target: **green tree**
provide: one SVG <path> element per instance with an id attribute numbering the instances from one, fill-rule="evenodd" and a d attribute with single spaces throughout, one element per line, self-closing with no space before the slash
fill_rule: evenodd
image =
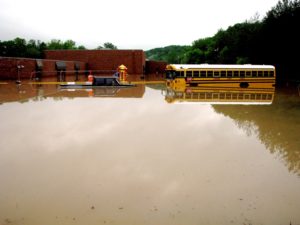
<path id="1" fill-rule="evenodd" d="M 206 59 L 205 52 L 200 49 L 196 48 L 194 49 L 193 49 L 187 52 L 187 62 L 185 63 L 195 63 L 197 64 L 202 63 L 206 63 Z"/>
<path id="2" fill-rule="evenodd" d="M 28 41 L 26 48 L 26 57 L 35 58 L 39 58 L 41 57 L 41 53 L 39 49 L 39 43 L 37 43 L 34 39 L 33 41 L 32 39 Z"/>
<path id="3" fill-rule="evenodd" d="M 13 57 L 11 56 L 20 57 L 25 57 L 26 55 L 26 44 L 27 46 L 26 40 L 18 37 L 13 40 L 12 40 L 1 42 L 0 51 L 2 56 L 8 56 Z"/>
<path id="4" fill-rule="evenodd" d="M 105 49 L 117 49 L 117 46 L 116 46 L 109 42 L 106 42 L 103 44 Z"/>
<path id="5" fill-rule="evenodd" d="M 63 49 L 77 49 L 76 44 L 73 40 L 65 40 L 67 41 L 63 42 Z"/>
<path id="6" fill-rule="evenodd" d="M 161 48 L 157 48 L 146 51 L 146 55 L 149 60 L 165 61 L 169 63 L 185 63 L 186 61 L 186 55 L 187 51 L 190 47 L 191 46 L 186 46 L 170 45 L 172 46 L 168 46 Z"/>
<path id="7" fill-rule="evenodd" d="M 56 39 L 52 39 L 48 44 L 47 42 L 47 50 L 56 50 L 63 49 L 63 44 L 61 40 Z"/>
<path id="8" fill-rule="evenodd" d="M 300 18 L 300 0 L 291 1 L 287 0 L 283 0 L 278 2 L 276 6 L 271 9 L 267 14 L 267 15 L 262 22 L 262 31 L 260 34 L 260 44 L 261 48 L 260 61 L 264 61 L 266 63 L 271 63 L 275 65 L 279 76 L 276 78 L 282 79 L 281 74 L 284 74 L 285 78 L 283 79 L 294 80 L 300 80 L 300 76 L 297 72 L 298 58 L 293 56 L 300 51 L 300 47 L 299 43 L 300 37 L 298 30 Z"/>
<path id="9" fill-rule="evenodd" d="M 82 50 L 86 50 L 86 47 L 82 45 L 81 45 L 77 47 L 79 48 L 77 49 Z"/>
<path id="10" fill-rule="evenodd" d="M 77 49 L 76 44 L 73 40 L 69 40 L 63 41 L 57 39 L 53 39 L 48 43 L 47 44 L 47 48 L 48 50 L 52 50 L 69 49 Z"/>

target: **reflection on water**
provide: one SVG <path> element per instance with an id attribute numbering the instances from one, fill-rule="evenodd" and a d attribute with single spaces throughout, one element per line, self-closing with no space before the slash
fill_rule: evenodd
<path id="1" fill-rule="evenodd" d="M 266 147 L 270 152 L 276 154 L 283 159 L 288 169 L 300 175 L 300 141 L 299 137 L 300 125 L 300 97 L 295 89 L 295 93 L 278 92 L 275 97 L 273 104 L 267 107 L 261 107 L 256 105 L 246 106 L 213 105 L 214 108 L 217 113 L 221 113 L 233 119 L 237 125 L 239 127 L 246 131 L 249 135 L 254 134 Z"/>
<path id="2" fill-rule="evenodd" d="M 267 85 L 264 88 L 262 85 L 258 85 L 258 87 L 245 88 L 235 87 L 193 87 L 185 88 L 182 90 L 175 90 L 171 88 L 166 89 L 165 99 L 168 103 L 181 102 L 206 103 L 213 104 L 229 104 L 246 105 L 253 104 L 251 105 L 271 104 L 273 100 L 274 96 L 275 88 L 271 86 Z"/>
<path id="3" fill-rule="evenodd" d="M 288 93 L 279 89 L 274 93 L 274 89 L 263 90 L 237 89 L 226 90 L 221 88 L 210 89 L 196 88 L 184 92 L 167 90 L 164 84 L 144 84 L 140 82 L 136 87 L 127 89 L 108 89 L 64 90 L 55 85 L 45 85 L 25 84 L 18 86 L 12 83 L 0 86 L 0 116 L 1 120 L 0 159 L 0 224 L 26 224 L 30 225 L 46 224 L 208 224 L 300 224 L 300 190 L 300 144 L 298 136 L 300 129 L 300 98 L 296 89 Z M 168 98 L 175 102 L 192 101 L 200 104 L 169 104 Z M 235 100 L 239 100 L 239 105 L 231 105 Z"/>

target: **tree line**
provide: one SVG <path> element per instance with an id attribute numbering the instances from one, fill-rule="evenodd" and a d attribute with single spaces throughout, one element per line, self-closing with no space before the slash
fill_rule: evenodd
<path id="1" fill-rule="evenodd" d="M 253 18 L 242 23 L 239 23 L 229 27 L 225 30 L 221 29 L 212 37 L 202 38 L 194 41 L 191 46 L 170 46 L 163 48 L 152 49 L 146 52 L 148 58 L 156 60 L 164 60 L 170 63 L 208 63 L 213 64 L 217 63 L 224 64 L 268 64 L 275 65 L 277 72 L 277 76 L 278 80 L 300 80 L 300 74 L 297 68 L 298 59 L 298 55 L 300 51 L 300 35 L 298 31 L 300 23 L 300 0 L 281 0 L 270 10 L 261 21 L 257 15 Z M 176 55 L 175 59 L 172 55 Z"/>
<path id="2" fill-rule="evenodd" d="M 77 46 L 73 40 L 68 40 L 64 41 L 56 39 L 51 40 L 51 41 L 46 43 L 39 40 L 32 40 L 26 41 L 25 39 L 17 37 L 16 39 L 5 41 L 0 41 L 0 56 L 9 57 L 14 57 L 37 58 L 43 58 L 44 50 L 58 50 L 62 49 L 66 50 L 71 49 L 86 49 L 86 47 L 82 45 Z M 118 47 L 109 42 L 105 42 L 104 44 L 97 47 L 96 49 L 116 49 Z"/>

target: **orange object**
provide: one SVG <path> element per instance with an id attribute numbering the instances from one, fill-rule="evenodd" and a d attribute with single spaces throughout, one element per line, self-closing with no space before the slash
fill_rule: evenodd
<path id="1" fill-rule="evenodd" d="M 93 97 L 94 96 L 94 92 L 92 88 L 91 90 L 88 91 L 88 95 L 89 97 Z"/>
<path id="2" fill-rule="evenodd" d="M 120 81 L 122 82 L 126 81 L 127 73 L 127 67 L 122 64 L 122 66 L 121 64 L 118 68 L 118 71 L 120 75 Z"/>

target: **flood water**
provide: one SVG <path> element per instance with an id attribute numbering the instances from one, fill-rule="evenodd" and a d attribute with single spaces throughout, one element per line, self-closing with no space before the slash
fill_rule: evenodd
<path id="1" fill-rule="evenodd" d="M 244 100 L 219 102 L 217 98 L 201 100 L 199 96 L 193 102 L 187 98 L 178 100 L 173 96 L 173 101 L 168 100 L 164 83 L 156 84 L 140 84 L 132 88 L 101 88 L 89 90 L 63 90 L 53 84 L 28 84 L 24 82 L 20 87 L 9 81 L 7 85 L 3 82 L 0 87 L 0 225 L 14 224 L 19 225 L 119 224 L 130 225 L 237 224 L 293 225 L 300 224 L 300 93 L 296 88 L 270 90 L 266 98 L 260 97 L 255 101 Z M 223 92 L 218 89 L 214 93 Z"/>

